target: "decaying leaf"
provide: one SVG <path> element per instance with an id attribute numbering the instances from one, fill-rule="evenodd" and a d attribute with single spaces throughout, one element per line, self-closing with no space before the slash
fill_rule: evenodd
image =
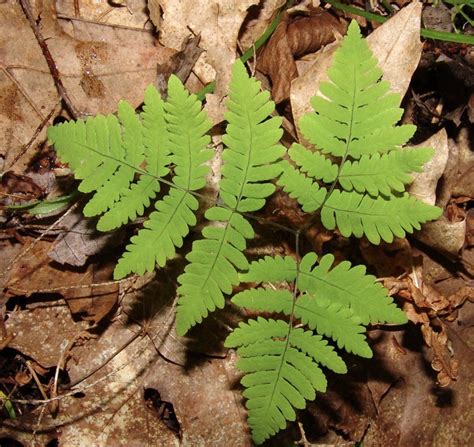
<path id="1" fill-rule="evenodd" d="M 15 334 L 8 347 L 18 350 L 24 355 L 33 359 L 45 368 L 56 367 L 62 354 L 61 346 L 66 340 L 66 344 L 72 344 L 77 336 L 87 329 L 87 322 L 75 322 L 63 300 L 41 304 L 37 302 L 32 305 L 27 305 L 25 309 L 19 309 L 10 313 L 6 325 L 8 332 Z"/>
<path id="2" fill-rule="evenodd" d="M 462 360 L 459 365 L 457 381 L 451 383 L 449 388 L 434 387 L 423 344 L 417 328 L 387 331 L 371 331 L 371 337 L 376 341 L 373 345 L 375 365 L 367 369 L 369 379 L 368 384 L 378 408 L 377 415 L 368 428 L 363 443 L 370 446 L 391 445 L 400 447 L 410 445 L 464 445 L 470 438 L 470 427 L 474 421 L 471 409 L 474 400 L 470 392 L 473 356 L 472 351 L 461 338 L 460 334 L 468 335 L 459 329 L 466 324 L 472 324 L 472 318 L 461 326 L 456 323 L 445 327 L 452 341 L 452 348 Z"/>
<path id="3" fill-rule="evenodd" d="M 291 81 L 298 76 L 297 66 L 295 60 L 304 55 L 318 50 L 323 46 L 334 41 L 337 35 L 343 35 L 345 27 L 333 16 L 327 12 L 319 10 L 308 16 L 302 16 L 291 18 L 287 13 L 283 14 L 281 21 L 269 41 L 260 54 L 257 61 L 257 68 L 271 78 L 272 84 L 272 98 L 277 103 L 289 98 Z"/>
<path id="4" fill-rule="evenodd" d="M 3 142 L 0 149 L 0 171 L 12 168 L 11 164 L 22 154 L 22 149 L 28 142 L 37 129 L 55 107 L 59 100 L 57 92 L 40 48 L 18 2 L 9 1 L 0 3 L 0 68 L 1 72 L 0 81 L 0 137 Z M 19 172 L 23 172 L 26 162 L 22 160 Z M 39 139 L 45 136 L 45 128 L 40 133 Z"/>
<path id="5" fill-rule="evenodd" d="M 65 88 L 76 109 L 83 115 L 115 112 L 119 99 L 125 99 L 136 107 L 142 102 L 145 87 L 156 80 L 157 64 L 163 64 L 176 52 L 158 45 L 151 31 L 118 27 L 86 21 L 73 17 L 58 20 L 53 6 L 49 3 L 41 12 L 41 25 L 43 35 Z M 5 160 L 4 164 L 8 169 L 41 123 L 48 125 L 47 115 L 57 106 L 59 98 L 54 82 L 41 50 L 25 17 L 18 2 L 9 1 L 0 3 L 0 26 L 2 30 L 0 38 L 0 59 L 2 74 L 0 82 L 1 95 L 0 134 L 5 143 L 0 154 Z M 44 128 L 38 135 L 39 139 L 44 138 Z"/>
<path id="6" fill-rule="evenodd" d="M 277 11 L 285 4 L 285 0 L 262 0 L 260 3 L 249 8 L 247 16 L 240 31 L 239 42 L 244 51 L 252 47 L 255 42 L 264 32 L 273 19 Z"/>
<path id="7" fill-rule="evenodd" d="M 443 128 L 423 143 L 413 147 L 430 147 L 434 149 L 435 153 L 434 157 L 423 166 L 423 172 L 414 174 L 414 179 L 408 188 L 409 193 L 418 199 L 432 205 L 436 204 L 436 191 L 438 182 L 445 170 L 449 154 L 447 132 Z"/>

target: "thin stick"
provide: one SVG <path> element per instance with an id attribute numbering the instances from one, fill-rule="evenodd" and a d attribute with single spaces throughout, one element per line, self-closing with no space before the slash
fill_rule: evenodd
<path id="1" fill-rule="evenodd" d="M 66 106 L 68 111 L 73 119 L 78 119 L 79 115 L 70 98 L 63 84 L 57 67 L 44 38 L 33 16 L 29 2 L 29 0 L 20 0 L 20 3 L 34 33 L 37 41 L 42 51 L 52 76 L 54 82 L 59 94 Z"/>
<path id="2" fill-rule="evenodd" d="M 31 365 L 31 361 L 29 359 L 27 362 L 26 360 L 26 365 L 32 376 L 37 385 L 40 392 L 44 399 L 46 400 L 49 398 L 44 390 L 43 386 L 39 380 L 38 376 L 37 376 L 36 372 Z"/>

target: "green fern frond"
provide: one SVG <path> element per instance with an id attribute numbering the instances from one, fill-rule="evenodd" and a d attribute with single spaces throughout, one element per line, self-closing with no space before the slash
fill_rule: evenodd
<path id="1" fill-rule="evenodd" d="M 421 172 L 424 164 L 432 158 L 434 154 L 434 150 L 430 148 L 420 148 L 418 149 L 407 149 L 396 151 L 392 151 L 384 155 L 375 154 L 370 157 L 365 155 L 355 162 L 348 161 L 344 164 L 338 177 L 338 181 L 344 190 L 349 191 L 354 190 L 359 193 L 368 193 L 372 196 L 376 197 L 380 194 L 389 197 L 393 191 L 401 193 L 405 191 L 405 185 L 411 183 L 412 179 L 411 172 Z"/>
<path id="2" fill-rule="evenodd" d="M 246 374 L 241 382 L 246 389 L 242 395 L 248 399 L 246 405 L 249 411 L 248 422 L 251 428 L 254 440 L 258 444 L 285 427 L 287 420 L 295 420 L 296 416 L 295 409 L 304 409 L 307 400 L 314 400 L 316 391 L 325 391 L 327 386 L 326 378 L 312 355 L 319 349 L 325 350 L 326 346 L 322 343 L 314 350 L 308 342 L 308 336 L 315 340 L 311 332 L 306 336 L 302 330 L 292 330 L 286 322 L 259 318 L 242 324 L 226 339 L 226 347 L 236 347 L 240 358 L 236 366 Z"/>
<path id="3" fill-rule="evenodd" d="M 326 298 L 313 296 L 305 294 L 298 299 L 295 308 L 295 316 L 298 318 L 311 329 L 316 329 L 317 333 L 327 336 L 335 340 L 339 348 L 343 348 L 348 352 L 367 358 L 372 358 L 372 352 L 365 338 L 365 327 L 361 325 L 360 320 L 351 309 L 337 302 L 332 302 Z"/>
<path id="4" fill-rule="evenodd" d="M 248 282 L 255 282 L 259 283 L 264 282 L 270 282 L 293 281 L 296 277 L 296 262 L 294 258 L 290 256 L 283 257 L 279 256 L 272 257 L 270 256 L 266 256 L 262 259 L 260 259 L 251 263 L 247 272 L 241 274 L 240 277 L 241 281 Z"/>
<path id="5" fill-rule="evenodd" d="M 404 237 L 406 233 L 420 228 L 420 224 L 439 217 L 441 210 L 404 195 L 405 187 L 412 179 L 410 173 L 421 171 L 422 166 L 431 158 L 434 152 L 428 148 L 402 150 L 401 146 L 412 136 L 416 128 L 412 125 L 395 126 L 402 114 L 399 95 L 389 92 L 389 83 L 380 80 L 382 73 L 366 42 L 361 36 L 358 26 L 354 20 L 349 27 L 348 33 L 335 53 L 332 65 L 328 72 L 329 81 L 321 83 L 320 90 L 324 97 L 318 96 L 312 98 L 311 103 L 315 111 L 302 117 L 299 124 L 304 137 L 316 147 L 314 153 L 295 143 L 288 153 L 296 168 L 286 161 L 283 174 L 278 182 L 288 194 L 299 202 L 305 212 L 321 210 L 322 224 L 331 231 L 337 227 L 343 236 L 367 237 L 372 243 L 377 244 L 382 240 L 392 242 L 394 237 Z M 327 189 L 321 183 L 331 184 Z"/>
<path id="6" fill-rule="evenodd" d="M 333 303 L 337 303 L 350 308 L 363 324 L 385 322 L 403 324 L 407 321 L 405 314 L 394 304 L 392 298 L 387 295 L 387 290 L 378 282 L 374 276 L 366 274 L 366 268 L 361 265 L 354 267 L 348 261 L 344 261 L 333 267 L 334 256 L 330 254 L 321 257 L 317 266 L 313 267 L 318 257 L 313 253 L 308 253 L 301 262 L 298 286 L 300 290 L 318 298 L 323 297 Z"/>
<path id="7" fill-rule="evenodd" d="M 405 235 L 421 228 L 420 224 L 437 218 L 440 214 L 440 209 L 422 202 L 407 194 L 385 198 L 381 196 L 375 199 L 368 195 L 364 195 L 353 192 L 349 193 L 344 191 L 334 190 L 327 200 L 321 211 L 321 220 L 324 226 L 330 230 L 338 228 L 342 235 L 348 237 L 352 235 L 359 237 L 365 235 L 371 243 L 378 244 L 383 240 L 389 243 L 396 237 L 403 238 Z"/>
<path id="8" fill-rule="evenodd" d="M 160 183 L 157 179 L 168 175 L 170 162 L 168 138 L 165 116 L 164 103 L 155 87 L 150 85 L 145 92 L 143 111 L 141 115 L 142 121 L 142 135 L 135 135 L 135 139 L 129 143 L 133 144 L 142 141 L 144 148 L 147 175 L 142 175 L 137 183 L 120 185 L 116 185 L 116 191 L 120 194 L 120 198 L 114 206 L 99 219 L 96 227 L 101 231 L 109 231 L 119 227 L 143 214 L 145 209 L 150 206 L 152 200 L 160 190 Z M 118 168 L 129 173 L 131 182 L 135 173 L 133 166 L 140 166 L 142 159 L 127 152 L 126 165 L 122 165 Z M 125 140 L 124 147 L 128 148 Z"/>
<path id="9" fill-rule="evenodd" d="M 132 238 L 114 272 L 114 278 L 119 279 L 130 273 L 142 274 L 165 264 L 166 260 L 174 256 L 176 247 L 182 246 L 183 239 L 189 232 L 189 227 L 196 224 L 195 214 L 199 203 L 192 193 L 202 188 L 209 169 L 205 164 L 214 154 L 206 147 L 211 139 L 207 134 L 211 124 L 195 95 L 190 95 L 176 76 L 171 76 L 168 83 L 168 98 L 165 103 L 152 85 L 146 90 L 143 111 L 139 116 L 127 102 L 119 103 L 118 120 L 114 115 L 91 117 L 85 122 L 81 121 L 65 123 L 49 128 L 48 135 L 62 161 L 68 163 L 76 178 L 80 180 L 79 191 L 95 193 L 84 208 L 84 214 L 88 216 L 102 215 L 97 224 L 98 230 L 107 231 L 116 228 L 141 215 L 160 191 L 160 179 L 168 174 L 172 164 L 174 172 L 171 189 L 165 197 L 155 203 L 155 210 L 137 235 Z M 135 180 L 136 173 L 140 173 L 139 178 Z"/>
<path id="10" fill-rule="evenodd" d="M 210 168 L 204 164 L 212 157 L 212 151 L 206 148 L 210 140 L 207 134 L 211 124 L 195 95 L 190 95 L 177 77 L 171 76 L 168 85 L 168 99 L 164 105 L 166 126 L 166 144 L 169 149 L 174 167 L 173 187 L 165 197 L 154 204 L 156 208 L 137 235 L 131 238 L 131 242 L 126 248 L 114 271 L 114 278 L 119 279 L 131 272 L 140 274 L 154 270 L 156 265 L 164 266 L 167 260 L 175 255 L 176 247 L 181 247 L 185 236 L 189 233 L 189 227 L 196 224 L 195 213 L 199 205 L 198 200 L 190 193 L 202 188 L 205 184 L 205 178 Z M 160 166 L 155 163 L 154 170 L 160 172 Z M 153 143 L 153 135 L 149 135 L 148 142 Z"/>
<path id="11" fill-rule="evenodd" d="M 283 171 L 278 181 L 279 185 L 283 186 L 283 190 L 292 198 L 297 200 L 305 212 L 312 212 L 318 209 L 322 206 L 327 195 L 327 191 L 325 187 L 320 187 L 319 184 L 300 172 L 287 162 L 282 164 L 283 166 Z"/>
<path id="12" fill-rule="evenodd" d="M 194 242 L 192 251 L 186 258 L 190 263 L 178 280 L 180 284 L 177 312 L 177 333 L 182 335 L 213 311 L 224 306 L 224 294 L 230 294 L 233 286 L 239 283 L 237 270 L 247 270 L 248 263 L 243 253 L 246 247 L 246 240 L 253 237 L 253 229 L 244 217 L 238 213 L 255 211 L 263 207 L 266 197 L 273 193 L 275 186 L 270 182 L 281 173 L 281 164 L 277 162 L 283 153 L 283 147 L 277 144 L 282 135 L 280 117 L 268 118 L 274 109 L 274 103 L 270 101 L 268 92 L 260 92 L 260 83 L 249 77 L 244 66 L 239 60 L 233 66 L 230 92 L 225 117 L 228 123 L 223 140 L 226 147 L 222 156 L 223 162 L 219 196 L 221 201 L 228 208 L 217 206 L 208 210 L 205 215 L 206 219 L 214 223 L 203 230 L 204 239 Z"/>

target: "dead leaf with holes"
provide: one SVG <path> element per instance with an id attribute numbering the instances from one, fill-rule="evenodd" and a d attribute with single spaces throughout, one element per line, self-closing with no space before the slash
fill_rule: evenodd
<path id="1" fill-rule="evenodd" d="M 179 50 L 189 35 L 201 36 L 200 46 L 204 51 L 193 70 L 198 79 L 204 84 L 216 81 L 215 92 L 206 96 L 206 108 L 212 120 L 216 123 L 222 121 L 224 109 L 223 99 L 226 94 L 231 75 L 231 69 L 237 55 L 237 41 L 239 32 L 246 16 L 248 8 L 257 4 L 259 0 L 199 0 L 192 2 L 184 2 L 177 0 L 148 0 L 149 7 L 155 9 L 159 6 L 163 12 L 159 30 L 161 45 Z"/>
<path id="2" fill-rule="evenodd" d="M 422 46 L 419 35 L 422 5 L 419 1 L 415 1 L 403 9 L 368 36 L 367 41 L 369 46 L 378 60 L 383 72 L 383 79 L 390 82 L 392 91 L 398 92 L 403 97 L 408 87 L 421 56 Z M 326 47 L 322 52 L 317 54 L 312 64 L 303 75 L 295 79 L 291 85 L 290 98 L 294 120 L 297 124 L 303 115 L 313 111 L 309 101 L 314 95 L 321 95 L 319 88 L 320 83 L 328 80 L 326 72 L 331 64 L 333 55 L 337 46 L 333 44 Z M 303 140 L 301 135 L 297 127 L 299 137 Z"/>

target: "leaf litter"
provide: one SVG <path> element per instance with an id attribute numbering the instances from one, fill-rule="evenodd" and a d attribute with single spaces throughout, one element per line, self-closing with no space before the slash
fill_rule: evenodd
<path id="1" fill-rule="evenodd" d="M 118 283 L 110 282 L 112 266 L 108 236 L 89 234 L 87 222 L 74 214 L 62 222 L 61 231 L 39 232 L 43 240 L 31 239 L 31 231 L 14 229 L 20 217 L 7 214 L 2 219 L 9 229 L 1 239 L 3 281 L 5 285 L 0 309 L 6 317 L 0 356 L 9 359 L 15 373 L 6 370 L 4 389 L 18 418 L 1 420 L 0 435 L 27 445 L 55 440 L 61 445 L 250 445 L 243 404 L 237 385 L 234 354 L 222 348 L 226 325 L 237 317 L 230 312 L 218 316 L 191 338 L 181 339 L 174 334 L 173 307 L 175 267 L 159 272 L 157 277 L 134 278 Z M 301 414 L 300 431 L 291 426 L 273 445 L 306 439 L 318 443 L 362 442 L 366 445 L 450 445 L 467 441 L 471 401 L 461 398 L 468 395 L 472 358 L 473 274 L 472 152 L 464 122 L 470 105 L 459 109 L 453 121 L 460 132 L 433 132 L 415 143 L 436 148 L 437 157 L 414 182 L 413 190 L 430 202 L 446 207 L 446 216 L 433 228 L 425 228 L 412 240 L 395 241 L 379 250 L 362 241 L 357 245 L 317 230 L 307 233 L 311 243 L 321 251 L 331 249 L 338 259 L 359 255 L 373 269 L 402 305 L 413 324 L 402 330 L 372 328 L 369 334 L 375 353 L 374 364 L 352 361 L 349 375 L 342 380 L 330 377 L 329 391 Z M 42 2 L 30 2 L 69 95 L 81 115 L 112 112 L 122 97 L 139 107 L 146 84 L 162 81 L 182 66 L 182 80 L 196 90 L 215 79 L 216 91 L 207 97 L 207 107 L 216 123 L 222 119 L 222 105 L 235 52 L 251 47 L 282 7 L 283 1 L 203 2 L 198 16 L 187 2 L 130 0 L 115 2 L 74 2 L 58 2 L 56 11 Z M 2 172 L 13 171 L 5 179 L 6 194 L 43 197 L 51 191 L 25 170 L 44 140 L 44 129 L 58 116 L 60 96 L 30 26 L 15 1 L 0 3 L 2 83 L 0 130 L 4 139 Z M 335 9 L 316 13 L 311 2 L 304 2 L 286 17 L 257 58 L 256 67 L 269 72 L 270 83 L 283 100 L 290 95 L 292 114 L 285 117 L 295 123 L 308 109 L 308 100 L 318 89 L 346 21 Z M 407 97 L 416 92 L 416 71 L 423 50 L 418 36 L 422 3 L 415 1 L 369 35 L 369 40 L 394 88 Z M 291 245 L 269 238 L 268 250 L 291 250 Z M 302 219 L 296 210 L 285 208 L 286 219 Z M 448 64 L 456 71 L 460 60 L 449 56 Z M 45 401 L 40 389 L 52 403 L 32 406 L 35 400 Z M 280 204 L 272 215 L 277 216 L 286 205 Z M 159 41 L 153 33 L 152 23 L 159 32 Z M 56 369 L 66 373 L 55 380 Z M 17 35 L 21 39 L 5 39 L 5 35 Z M 403 118 L 416 121 L 416 113 Z"/>

